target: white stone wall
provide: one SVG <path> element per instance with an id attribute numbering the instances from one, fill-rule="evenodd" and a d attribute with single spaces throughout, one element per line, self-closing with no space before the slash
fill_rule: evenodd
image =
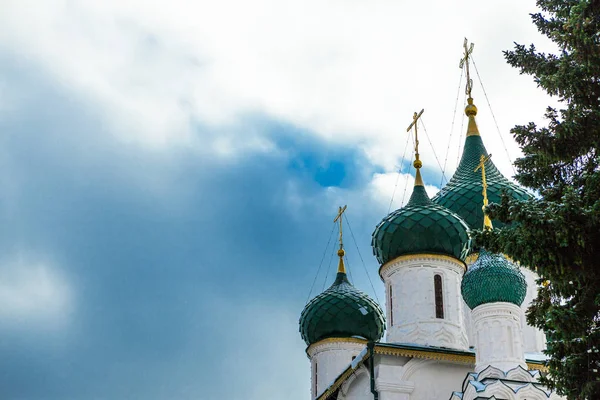
<path id="1" fill-rule="evenodd" d="M 375 386 L 379 394 L 379 400 L 420 400 L 447 399 L 453 391 L 459 390 L 466 375 L 473 369 L 473 365 L 462 364 L 413 358 L 385 356 L 377 358 L 375 370 Z M 373 395 L 370 390 L 370 376 L 367 368 L 363 366 L 342 386 L 337 400 L 366 400 L 373 399 Z"/>
<path id="2" fill-rule="evenodd" d="M 386 295 L 387 330 L 386 341 L 390 343 L 412 343 L 425 345 L 445 347 L 463 350 L 468 349 L 468 341 L 465 328 L 463 304 L 460 288 L 461 279 L 464 272 L 464 265 L 459 261 L 447 257 L 430 255 L 400 257 L 382 266 L 380 274 L 385 284 Z M 434 283 L 435 274 L 442 276 L 444 318 L 436 318 Z"/>
<path id="3" fill-rule="evenodd" d="M 474 350 L 475 344 L 475 338 L 473 330 L 473 325 L 471 315 L 471 311 L 467 304 L 466 304 L 463 299 L 462 303 L 463 315 L 465 323 L 465 328 L 467 336 L 469 348 Z M 462 299 L 462 294 L 461 297 Z"/>
<path id="4" fill-rule="evenodd" d="M 521 268 L 521 271 L 525 276 L 527 283 L 527 293 L 524 301 L 521 307 L 523 311 L 522 321 L 524 340 L 524 351 L 527 353 L 541 353 L 546 347 L 546 339 L 544 333 L 540 330 L 527 324 L 525 313 L 531 304 L 532 300 L 537 297 L 537 287 L 536 280 L 539 278 L 537 274 L 529 269 L 525 268 Z"/>
<path id="5" fill-rule="evenodd" d="M 521 267 L 521 271 L 525 276 L 527 284 L 527 291 L 525 299 L 521 307 L 523 312 L 521 318 L 521 324 L 523 332 L 524 353 L 541 353 L 546 347 L 546 339 L 544 333 L 539 329 L 527 324 L 525 313 L 531 304 L 532 300 L 537 297 L 537 286 L 536 281 L 539 275 L 527 268 Z M 464 317 L 469 346 L 476 347 L 473 324 L 471 320 L 471 311 L 463 300 Z"/>
<path id="6" fill-rule="evenodd" d="M 375 369 L 375 386 L 381 400 L 437 400 L 450 398 L 453 392 L 462 392 L 463 382 L 469 373 L 473 371 L 474 365 L 457 362 L 432 360 L 415 358 L 377 355 Z M 506 378 L 506 381 L 516 383 L 512 388 L 496 379 L 489 380 L 484 392 L 478 392 L 468 384 L 463 400 L 495 396 L 499 399 L 522 400 L 565 400 L 553 392 L 548 398 L 544 388 L 532 383 L 538 380 L 523 370 L 519 371 L 514 370 L 506 377 L 504 372 L 500 370 L 500 376 L 493 371 L 489 371 L 481 378 Z M 337 400 L 373 400 L 369 370 L 364 364 L 355 371 L 340 388 Z M 461 398 L 454 396 L 452 400 Z"/>
<path id="7" fill-rule="evenodd" d="M 311 398 L 315 398 L 325 390 L 348 366 L 352 361 L 366 346 L 367 342 L 359 339 L 332 338 L 330 339 L 325 339 L 310 346 L 307 351 L 309 357 L 311 361 Z"/>
<path id="8" fill-rule="evenodd" d="M 410 396 L 410 400 L 432 400 L 436 399 L 444 400 L 449 398 L 453 391 L 459 390 L 462 383 L 468 373 L 472 371 L 472 365 L 462 364 L 455 364 L 444 362 L 429 360 L 417 360 L 421 361 L 421 365 L 412 372 L 411 376 L 406 379 L 415 383 L 415 388 Z"/>
<path id="9" fill-rule="evenodd" d="M 472 312 L 472 317 L 474 333 L 476 340 L 476 359 L 475 372 L 479 372 L 491 365 L 505 372 L 520 365 L 527 370 L 524 358 L 523 345 L 523 334 L 521 325 L 522 317 L 522 309 L 514 304 L 505 302 L 496 302 L 477 306 Z"/>

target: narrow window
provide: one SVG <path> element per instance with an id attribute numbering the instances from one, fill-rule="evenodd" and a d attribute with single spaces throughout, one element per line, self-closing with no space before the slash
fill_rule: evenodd
<path id="1" fill-rule="evenodd" d="M 436 318 L 444 318 L 443 296 L 442 281 L 442 277 L 436 274 L 434 277 L 435 302 Z"/>
<path id="2" fill-rule="evenodd" d="M 318 385 L 317 387 L 318 380 L 317 382 L 318 370 L 317 363 L 315 360 L 314 373 L 314 396 L 315 398 L 318 394 L 317 391 Z"/>
<path id="3" fill-rule="evenodd" d="M 389 299 L 390 317 L 390 326 L 393 326 L 393 296 L 392 287 L 390 284 L 389 289 Z"/>

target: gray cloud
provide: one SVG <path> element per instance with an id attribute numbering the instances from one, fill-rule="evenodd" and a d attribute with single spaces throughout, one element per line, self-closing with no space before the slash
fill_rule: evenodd
<path id="1" fill-rule="evenodd" d="M 301 399 L 308 393 L 308 367 L 296 324 L 331 227 L 332 214 L 339 195 L 359 205 L 361 189 L 369 182 L 368 162 L 357 152 L 330 148 L 323 142 L 314 142 L 293 126 L 255 117 L 253 123 L 272 136 L 278 150 L 271 153 L 250 153 L 234 158 L 211 157 L 195 149 L 148 150 L 134 143 L 122 143 L 105 128 L 104 116 L 94 113 L 94 103 L 54 85 L 26 64 L 3 63 L 2 75 L 9 78 L 5 97 L 20 95 L 21 102 L 0 120 L 2 136 L 1 213 L 4 229 L 0 231 L 0 278 L 46 264 L 51 277 L 69 289 L 68 305 L 61 305 L 44 320 L 7 319 L 0 330 L 0 384 L 8 397 L 28 399 L 211 398 L 263 398 L 270 394 Z M 324 188 L 313 178 L 320 165 L 328 165 L 334 156 L 344 167 L 352 189 Z M 355 227 L 365 257 L 369 257 L 368 240 L 362 233 L 363 217 L 376 214 L 355 206 Z M 317 159 L 316 169 L 298 169 L 295 160 Z M 356 257 L 356 279 L 367 289 Z M 301 192 L 300 203 L 293 205 L 289 195 Z M 49 319 L 61 317 L 62 324 L 54 326 Z M 39 282 L 39 275 L 28 275 L 33 283 Z M 277 381 L 265 380 L 265 373 Z"/>

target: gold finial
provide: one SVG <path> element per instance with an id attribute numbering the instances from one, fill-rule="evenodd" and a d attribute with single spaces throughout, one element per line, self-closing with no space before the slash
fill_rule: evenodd
<path id="1" fill-rule="evenodd" d="M 416 169 L 415 186 L 424 186 L 421 176 L 420 171 L 421 166 L 422 168 L 422 163 L 419 158 L 419 152 L 418 148 L 419 144 L 418 136 L 417 123 L 418 120 L 424 112 L 424 108 L 418 113 L 415 112 L 413 116 L 413 120 L 407 129 L 408 133 L 414 125 L 415 143 L 415 160 L 413 165 Z"/>
<path id="2" fill-rule="evenodd" d="M 465 114 L 470 117 L 473 117 L 477 115 L 477 107 L 473 104 L 473 100 L 470 96 L 467 101 L 469 103 L 468 104 L 465 108 Z"/>
<path id="3" fill-rule="evenodd" d="M 475 116 L 477 115 L 477 107 L 473 103 L 473 98 L 468 98 L 468 104 L 465 109 L 465 113 L 468 117 L 467 137 L 472 136 L 478 136 L 480 135 L 477 124 L 475 120 Z"/>
<path id="4" fill-rule="evenodd" d="M 337 215 L 333 222 L 339 222 L 339 241 L 340 247 L 337 253 L 340 259 L 338 266 L 338 273 L 346 273 L 345 267 L 343 259 L 345 252 L 343 248 L 343 241 L 342 222 L 343 214 L 348 206 L 346 205 L 342 207 L 339 207 Z"/>
<path id="5" fill-rule="evenodd" d="M 483 153 L 480 157 L 480 162 L 474 170 L 475 173 L 481 168 L 482 178 L 482 183 L 483 191 L 482 189 L 483 199 L 483 204 L 482 208 L 484 215 L 484 230 L 492 230 L 492 223 L 490 218 L 485 212 L 485 208 L 488 204 L 487 189 L 487 184 L 485 170 L 485 163 L 491 159 L 492 153 L 486 157 Z"/>

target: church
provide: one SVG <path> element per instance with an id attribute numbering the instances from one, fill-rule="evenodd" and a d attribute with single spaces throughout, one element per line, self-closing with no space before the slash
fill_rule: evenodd
<path id="1" fill-rule="evenodd" d="M 306 352 L 311 366 L 311 399 L 364 400 L 471 400 L 475 399 L 520 400 L 562 399 L 538 381 L 546 371 L 544 364 L 545 335 L 526 323 L 525 312 L 536 295 L 536 273 L 513 263 L 503 255 L 472 248 L 469 230 L 502 228 L 501 222 L 491 220 L 482 210 L 488 202 L 500 202 L 502 193 L 523 201 L 530 196 L 526 191 L 503 176 L 491 160 L 476 122 L 477 108 L 471 95 L 471 81 L 469 77 L 469 50 L 465 45 L 465 56 L 468 104 L 465 109 L 468 123 L 462 156 L 458 168 L 445 187 L 431 199 L 426 192 L 420 170 L 422 166 L 418 151 L 417 113 L 409 129 L 414 128 L 415 140 L 414 164 L 416 175 L 412 195 L 406 205 L 384 217 L 374 230 L 372 237 L 373 252 L 380 266 L 378 271 L 385 288 L 385 309 L 351 284 L 346 275 L 342 234 L 343 207 L 335 219 L 340 225 L 339 263 L 335 280 L 329 288 L 308 302 L 300 316 L 300 333 L 307 346 Z"/>

